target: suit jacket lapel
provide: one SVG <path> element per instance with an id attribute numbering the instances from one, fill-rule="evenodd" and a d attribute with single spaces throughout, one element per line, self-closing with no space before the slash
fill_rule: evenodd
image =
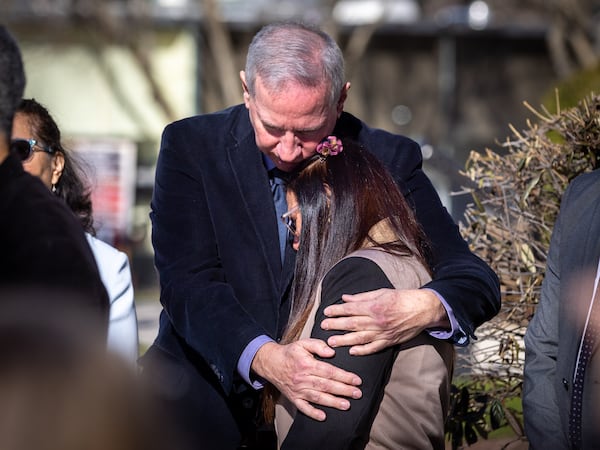
<path id="1" fill-rule="evenodd" d="M 239 195 L 242 201 L 239 207 L 246 210 L 250 222 L 240 225 L 254 228 L 258 245 L 257 247 L 271 271 L 274 288 L 278 294 L 282 267 L 279 246 L 277 219 L 267 172 L 262 160 L 261 154 L 256 146 L 252 130 L 248 121 L 248 125 L 240 124 L 234 129 L 232 142 L 227 151 L 229 162 L 239 190 Z"/>

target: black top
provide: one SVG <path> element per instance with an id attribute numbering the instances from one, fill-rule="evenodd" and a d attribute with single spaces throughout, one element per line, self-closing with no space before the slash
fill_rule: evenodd
<path id="1" fill-rule="evenodd" d="M 92 253 L 88 245 L 82 228 L 75 216 L 64 203 L 50 193 L 40 180 L 24 171 L 19 160 L 10 154 L 0 165 L 0 289 L 3 302 L 9 298 L 39 300 L 43 302 L 45 298 L 77 299 L 76 306 L 84 306 L 83 310 L 91 312 L 95 318 L 99 319 L 105 330 L 108 325 L 109 301 Z"/>
<path id="2" fill-rule="evenodd" d="M 363 394 L 361 399 L 349 399 L 351 407 L 346 411 L 318 406 L 326 412 L 327 418 L 324 422 L 315 421 L 298 411 L 287 436 L 282 446 L 282 450 L 302 449 L 364 449 L 369 439 L 370 430 L 384 393 L 384 388 L 387 383 L 397 352 L 396 347 L 389 347 L 377 353 L 365 356 L 350 356 L 348 347 L 335 348 L 335 356 L 325 360 L 336 366 L 361 376 L 362 382 L 361 389 Z M 322 284 L 321 303 L 317 311 L 311 337 L 325 340 L 341 332 L 322 330 L 319 324 L 326 318 L 323 311 L 327 306 L 342 302 L 342 294 L 354 294 L 382 288 L 394 288 L 381 268 L 373 261 L 360 257 L 350 257 L 339 262 L 325 277 Z"/>

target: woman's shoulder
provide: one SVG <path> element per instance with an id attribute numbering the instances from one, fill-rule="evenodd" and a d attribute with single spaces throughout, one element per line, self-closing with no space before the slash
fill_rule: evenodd
<path id="1" fill-rule="evenodd" d="M 406 289 L 416 289 L 429 282 L 431 278 L 429 273 L 422 263 L 414 256 L 404 255 L 387 252 L 380 249 L 372 248 L 367 249 L 361 249 L 350 254 L 337 263 L 329 272 L 326 277 L 327 281 L 336 280 L 350 280 L 355 281 L 371 277 L 374 272 L 382 272 L 394 287 Z"/>

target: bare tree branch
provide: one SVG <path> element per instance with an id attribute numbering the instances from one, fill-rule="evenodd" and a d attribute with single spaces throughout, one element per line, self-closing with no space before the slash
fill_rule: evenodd
<path id="1" fill-rule="evenodd" d="M 216 66 L 221 93 L 224 105 L 232 105 L 240 102 L 240 94 L 241 90 L 240 83 L 235 65 L 235 54 L 229 33 L 227 27 L 222 19 L 217 5 L 216 0 L 201 0 L 203 8 L 205 22 L 208 35 L 207 39 L 212 58 L 211 59 Z"/>

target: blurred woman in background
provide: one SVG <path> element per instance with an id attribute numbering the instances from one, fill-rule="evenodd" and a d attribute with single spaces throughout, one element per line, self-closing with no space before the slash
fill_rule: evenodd
<path id="1" fill-rule="evenodd" d="M 59 128 L 47 109 L 34 99 L 23 99 L 17 110 L 13 123 L 11 149 L 21 159 L 24 169 L 41 180 L 55 195 L 63 200 L 80 220 L 97 263 L 100 274 L 110 299 L 110 314 L 108 334 L 108 348 L 120 354 L 127 360 L 135 364 L 138 356 L 138 329 L 131 275 L 128 256 L 122 252 L 95 237 L 90 188 L 81 168 L 72 154 L 63 147 Z"/>

